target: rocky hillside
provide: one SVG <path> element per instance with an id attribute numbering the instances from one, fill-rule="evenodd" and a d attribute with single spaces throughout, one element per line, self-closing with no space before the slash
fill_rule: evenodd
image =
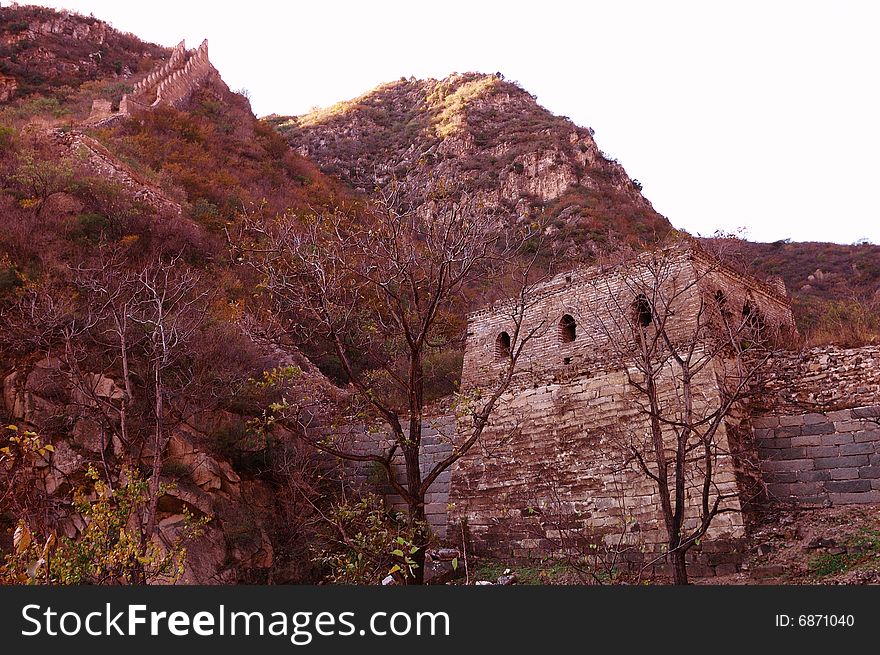
<path id="1" fill-rule="evenodd" d="M 266 120 L 282 132 L 297 151 L 315 161 L 325 173 L 336 176 L 356 188 L 370 193 L 377 183 L 384 188 L 396 177 L 417 194 L 433 180 L 442 179 L 454 182 L 481 199 L 486 206 L 505 218 L 527 219 L 543 213 L 558 247 L 572 260 L 588 258 L 595 247 L 605 244 L 610 236 L 636 243 L 661 239 L 672 227 L 641 194 L 639 183 L 630 179 L 621 165 L 598 148 L 591 129 L 577 126 L 565 117 L 556 116 L 537 104 L 534 96 L 499 75 L 454 74 L 442 80 L 405 79 L 378 87 L 358 98 L 301 117 L 270 117 Z"/>
<path id="2" fill-rule="evenodd" d="M 182 539 L 189 554 L 180 579 L 185 582 L 307 581 L 312 574 L 302 493 L 316 483 L 312 454 L 299 452 L 292 433 L 254 428 L 268 404 L 279 400 L 261 376 L 268 370 L 295 376 L 314 414 L 338 392 L 278 329 L 278 318 L 254 291 L 258 280 L 230 259 L 225 229 L 236 225 L 242 214 L 268 218 L 283 210 L 344 206 L 354 195 L 294 152 L 272 128 L 256 120 L 246 98 L 231 92 L 213 67 L 181 106 L 163 106 L 96 128 L 87 122 L 93 99 L 117 104 L 149 71 L 164 64 L 171 51 L 118 32 L 94 18 L 36 8 L 2 7 L 2 42 L 17 54 L 2 57 L 8 94 L 0 101 L 0 326 L 0 478 L 0 552 L 9 553 L 18 521 L 26 520 L 34 539 L 81 537 L 86 526 L 74 505 L 76 494 L 92 494 L 89 466 L 113 488 L 124 489 L 125 470 L 136 470 L 159 485 L 156 506 L 143 509 L 155 526 L 143 533 L 161 549 Z M 156 370 L 158 325 L 174 337 L 163 345 L 162 370 Z M 66 581 L 96 582 L 95 573 L 68 571 Z M 33 432 L 42 446 L 31 450 L 21 436 Z M 0 578 L 8 581 L 9 569 L 0 561 Z"/>
<path id="3" fill-rule="evenodd" d="M 38 94 L 45 99 L 64 98 L 87 81 L 121 79 L 149 71 L 156 62 L 168 56 L 168 49 L 141 41 L 134 35 L 118 32 L 99 19 L 33 6 L 0 7 L 0 102 Z"/>
<path id="4" fill-rule="evenodd" d="M 800 331 L 809 344 L 834 343 L 851 346 L 867 343 L 880 343 L 880 246 L 868 244 L 847 245 L 783 240 L 771 243 L 736 241 L 724 245 L 721 249 L 737 267 L 756 275 L 779 276 L 784 280 L 791 299 Z"/>
<path id="5" fill-rule="evenodd" d="M 616 240 L 638 243 L 660 240 L 672 229 L 621 166 L 598 149 L 591 130 L 546 112 L 528 92 L 496 75 L 454 75 L 443 80 L 402 80 L 309 116 L 256 120 L 245 97 L 231 92 L 214 67 L 183 87 L 174 105 L 143 105 L 136 115 L 118 111 L 120 101 L 151 73 L 171 63 L 172 51 L 119 32 L 100 20 L 37 7 L 0 7 L 0 461 L 0 552 L 9 553 L 18 521 L 26 519 L 34 536 L 80 538 L 86 526 L 74 505 L 76 494 L 94 497 L 89 466 L 116 488 L 125 488 L 126 469 L 139 471 L 157 485 L 148 540 L 164 547 L 179 540 L 194 520 L 202 532 L 188 536 L 183 582 L 313 581 L 311 504 L 325 472 L 290 431 L 264 424 L 266 408 L 291 400 L 316 425 L 343 393 L 324 376 L 334 374 L 334 361 L 320 359 L 321 343 L 302 351 L 290 339 L 285 320 L 260 293 L 260 279 L 230 255 L 229 241 L 245 215 L 257 224 L 284 212 L 340 211 L 351 221 L 363 221 L 363 206 L 370 194 L 403 179 L 415 205 L 430 184 L 443 179 L 476 197 L 502 220 L 546 219 L 552 244 L 570 262 L 582 261 Z M 806 328 L 832 339 L 865 340 L 880 331 L 869 304 L 878 300 L 880 247 L 740 243 L 735 258 L 753 270 L 784 276 Z M 460 354 L 451 347 L 428 364 L 430 398 L 453 390 L 461 369 Z M 487 297 L 485 289 L 470 289 L 451 325 Z M 95 99 L 109 120 L 89 121 Z M 274 384 L 280 378 L 294 391 L 283 399 Z"/>

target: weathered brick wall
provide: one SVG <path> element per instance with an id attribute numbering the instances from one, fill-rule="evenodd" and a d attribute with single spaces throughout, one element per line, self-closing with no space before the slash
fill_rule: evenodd
<path id="1" fill-rule="evenodd" d="M 159 82 L 169 75 L 173 71 L 179 68 L 184 61 L 186 56 L 185 42 L 181 41 L 173 50 L 169 60 L 162 66 L 148 74 L 145 78 L 136 84 L 133 89 L 132 94 L 136 96 L 142 96 L 153 90 L 152 95 L 155 100 L 155 88 Z"/>
<path id="2" fill-rule="evenodd" d="M 158 83 L 156 90 L 156 99 L 154 105 L 163 104 L 178 107 L 188 99 L 209 74 L 212 68 L 208 56 L 208 44 L 206 39 L 186 62 L 182 68 L 173 72 Z"/>
<path id="3" fill-rule="evenodd" d="M 752 422 L 758 443 L 767 491 L 771 500 L 815 505 L 861 503 L 880 503 L 880 405 L 818 413 L 767 415 L 755 418 Z"/>
<path id="4" fill-rule="evenodd" d="M 420 467 L 423 479 L 433 467 L 452 453 L 453 441 L 456 429 L 456 418 L 452 414 L 430 418 L 423 422 L 422 443 Z M 390 507 L 406 514 L 407 507 L 388 482 L 385 472 L 378 463 L 362 462 L 350 462 L 347 467 L 350 475 L 350 484 L 355 488 L 384 495 Z M 446 538 L 448 522 L 447 514 L 451 473 L 451 469 L 447 469 L 433 482 L 426 495 L 425 502 L 426 517 L 433 533 L 442 539 Z M 356 454 L 387 452 L 392 444 L 386 434 L 375 434 L 363 430 L 351 429 L 351 436 L 345 445 L 347 450 Z M 405 481 L 406 475 L 402 456 L 398 453 L 391 464 L 397 481 Z"/>
<path id="5" fill-rule="evenodd" d="M 764 385 L 760 406 L 763 413 L 794 414 L 812 411 L 828 411 L 877 404 L 880 400 L 880 346 L 868 346 L 857 348 L 842 348 L 834 346 L 822 346 L 803 352 L 790 352 L 779 355 L 770 364 Z"/>
<path id="6" fill-rule="evenodd" d="M 631 311 L 640 277 L 647 278 L 639 261 L 611 268 L 586 267 L 558 275 L 530 291 L 530 302 L 524 314 L 521 335 L 536 329 L 537 334 L 526 346 L 517 367 L 518 376 L 553 374 L 567 375 L 608 360 L 613 354 L 616 341 L 630 337 L 626 330 L 626 317 Z M 686 250 L 670 255 L 664 286 L 687 289 L 676 293 L 675 305 L 669 308 L 675 317 L 666 328 L 672 338 L 693 335 L 696 322 L 706 322 L 718 291 L 723 292 L 725 305 L 736 319 L 747 302 L 764 317 L 766 323 L 790 333 L 796 331 L 788 299 L 776 288 L 747 277 L 696 251 Z M 462 378 L 463 386 L 483 386 L 499 375 L 506 365 L 505 358 L 498 356 L 498 339 L 502 332 L 512 335 L 514 330 L 512 315 L 516 309 L 512 303 L 500 303 L 470 314 Z M 560 321 L 565 314 L 575 319 L 577 338 L 567 343 L 560 339 Z"/>
<path id="7" fill-rule="evenodd" d="M 205 39 L 200 46 L 188 56 L 184 41 L 180 42 L 173 50 L 169 59 L 165 64 L 153 71 L 135 85 L 131 93 L 124 95 L 120 102 L 118 112 L 108 114 L 100 108 L 93 107 L 92 114 L 86 122 L 97 126 L 128 116 L 149 111 L 160 105 L 181 106 L 204 81 L 213 69 L 208 56 L 208 43 Z"/>
<path id="8" fill-rule="evenodd" d="M 768 494 L 771 500 L 807 504 L 880 503 L 880 346 L 846 349 L 827 345 L 801 353 L 791 352 L 776 358 L 769 371 L 761 401 L 756 407 L 761 413 L 752 420 Z"/>
<path id="9" fill-rule="evenodd" d="M 450 528 L 465 522 L 474 548 L 501 557 L 539 557 L 579 549 L 584 553 L 591 543 L 630 545 L 627 556 L 643 562 L 655 556 L 665 534 L 655 483 L 632 465 L 625 466 L 624 445 L 649 432 L 648 418 L 620 360 L 618 345 L 634 336 L 627 322 L 641 279 L 653 284 L 641 260 L 609 268 L 589 267 L 562 274 L 535 289 L 523 319 L 522 334 L 535 329 L 536 335 L 524 348 L 511 389 L 503 397 L 492 424 L 474 450 L 461 460 L 453 473 L 450 495 Z M 781 289 L 741 275 L 696 251 L 686 250 L 670 255 L 663 284 L 676 299 L 666 328 L 673 340 L 692 338 L 722 296 L 725 310 L 739 318 L 746 303 L 763 317 L 765 324 L 795 332 L 790 306 Z M 746 532 L 738 494 L 740 472 L 731 454 L 722 454 L 716 465 L 717 493 L 734 495 L 726 507 L 735 511 L 717 516 L 701 548 L 690 555 L 697 575 L 729 571 L 737 565 L 736 545 Z M 500 333 L 513 334 L 513 305 L 501 303 L 470 315 L 463 371 L 463 387 L 489 386 L 507 364 L 497 353 Z M 694 394 L 709 407 L 720 403 L 720 361 L 705 369 L 694 383 Z M 699 493 L 695 480 L 688 480 L 687 529 L 695 526 Z M 576 320 L 576 339 L 563 340 L 560 320 L 566 313 Z M 721 452 L 737 451 L 724 425 L 716 441 Z M 670 373 L 659 385 L 662 398 L 676 395 L 676 381 Z"/>
<path id="10" fill-rule="evenodd" d="M 538 557 L 575 552 L 590 553 L 590 544 L 630 547 L 625 558 L 641 562 L 652 558 L 665 538 L 656 485 L 632 465 L 625 466 L 625 444 L 649 430 L 647 417 L 637 404 L 624 370 L 611 368 L 511 389 L 504 397 L 495 421 L 475 448 L 460 461 L 453 474 L 450 496 L 450 533 L 456 535 L 463 520 L 475 551 L 501 557 Z M 743 519 L 739 511 L 718 515 L 705 541 L 735 541 L 743 536 Z M 720 493 L 736 494 L 737 484 L 730 455 L 718 458 L 716 480 Z M 692 553 L 703 574 L 712 572 L 710 565 L 735 566 L 734 559 L 708 556 L 711 546 L 703 553 Z M 707 371 L 695 386 L 711 401 L 713 373 Z M 692 480 L 688 482 L 690 507 L 694 507 L 699 494 Z M 663 395 L 675 393 L 671 378 L 661 385 Z M 733 497 L 725 506 L 738 511 L 740 502 Z M 689 511 L 686 526 L 695 527 L 695 512 Z M 727 449 L 725 430 L 718 437 L 719 447 Z"/>

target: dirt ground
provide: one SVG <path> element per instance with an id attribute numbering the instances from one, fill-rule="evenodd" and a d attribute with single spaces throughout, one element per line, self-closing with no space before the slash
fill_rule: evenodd
<path id="1" fill-rule="evenodd" d="M 849 505 L 836 507 L 801 509 L 777 508 L 764 513 L 751 535 L 746 558 L 741 571 L 731 575 L 691 579 L 694 585 L 750 585 L 827 584 L 831 585 L 880 584 L 880 505 Z M 516 584 L 607 584 L 610 580 L 592 579 L 568 565 L 557 562 L 510 562 L 488 559 L 472 559 L 467 578 L 470 584 L 504 584 L 501 579 L 513 576 Z M 665 584 L 663 579 L 633 581 L 623 577 L 616 582 L 634 584 Z M 463 571 L 459 570 L 455 584 L 464 584 Z"/>
<path id="2" fill-rule="evenodd" d="M 749 553 L 741 571 L 732 575 L 696 580 L 696 584 L 880 584 L 880 505 L 849 505 L 836 507 L 805 509 L 777 509 L 766 514 L 751 536 Z"/>

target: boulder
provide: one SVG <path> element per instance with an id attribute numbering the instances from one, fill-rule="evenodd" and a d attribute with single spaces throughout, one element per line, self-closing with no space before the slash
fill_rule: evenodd
<path id="1" fill-rule="evenodd" d="M 71 433 L 74 443 L 89 452 L 97 454 L 103 452 L 107 444 L 104 439 L 104 431 L 101 425 L 89 418 L 80 418 L 75 424 Z"/>
<path id="2" fill-rule="evenodd" d="M 170 436 L 166 449 L 166 462 L 183 472 L 197 485 L 205 490 L 221 490 L 237 495 L 239 491 L 240 478 L 228 463 L 218 461 L 198 448 L 183 431 L 177 431 Z"/>
<path id="3" fill-rule="evenodd" d="M 163 513 L 174 514 L 183 512 L 184 507 L 188 508 L 192 513 L 205 515 L 210 517 L 214 517 L 214 502 L 212 496 L 197 486 L 183 482 L 174 482 L 166 481 L 169 485 L 164 495 L 159 498 L 158 505 L 159 511 Z"/>
<path id="4" fill-rule="evenodd" d="M 85 460 L 78 454 L 64 441 L 60 441 L 54 445 L 54 451 L 51 456 L 49 466 L 45 468 L 43 481 L 47 495 L 53 495 L 63 486 L 67 484 L 70 477 L 76 472 L 83 469 Z"/>
<path id="5" fill-rule="evenodd" d="M 90 374 L 87 378 L 90 388 L 93 394 L 101 398 L 111 400 L 116 400 L 124 398 L 124 391 L 110 378 L 100 374 Z"/>
<path id="6" fill-rule="evenodd" d="M 269 484 L 259 480 L 249 480 L 241 482 L 241 494 L 243 502 L 248 506 L 253 508 L 258 511 L 267 512 L 271 512 L 274 507 L 274 494 Z"/>
<path id="7" fill-rule="evenodd" d="M 184 565 L 184 572 L 177 584 L 222 584 L 235 582 L 235 571 L 227 567 L 227 546 L 221 531 L 209 523 L 204 527 L 201 535 L 185 542 L 187 553 Z M 186 522 L 186 518 L 183 514 L 175 513 L 160 519 L 157 525 L 157 534 L 153 541 L 164 549 L 169 544 L 175 543 L 182 537 Z"/>

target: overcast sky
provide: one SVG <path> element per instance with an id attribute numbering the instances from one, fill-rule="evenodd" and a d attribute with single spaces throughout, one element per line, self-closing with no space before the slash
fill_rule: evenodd
<path id="1" fill-rule="evenodd" d="M 231 88 L 249 90 L 256 114 L 297 114 L 358 95 L 378 84 L 405 76 L 442 78 L 453 72 L 499 72 L 518 82 L 550 110 L 595 129 L 598 145 L 643 183 L 645 196 L 677 227 L 702 235 L 745 228 L 747 237 L 765 242 L 785 238 L 849 243 L 866 238 L 880 244 L 878 189 L 880 145 L 880 2 L 740 0 L 736 2 L 580 2 L 376 1 L 173 1 L 65 0 L 42 3 L 92 14 L 145 39 L 170 46 L 185 38 L 190 48 L 209 38 L 211 59 Z"/>

